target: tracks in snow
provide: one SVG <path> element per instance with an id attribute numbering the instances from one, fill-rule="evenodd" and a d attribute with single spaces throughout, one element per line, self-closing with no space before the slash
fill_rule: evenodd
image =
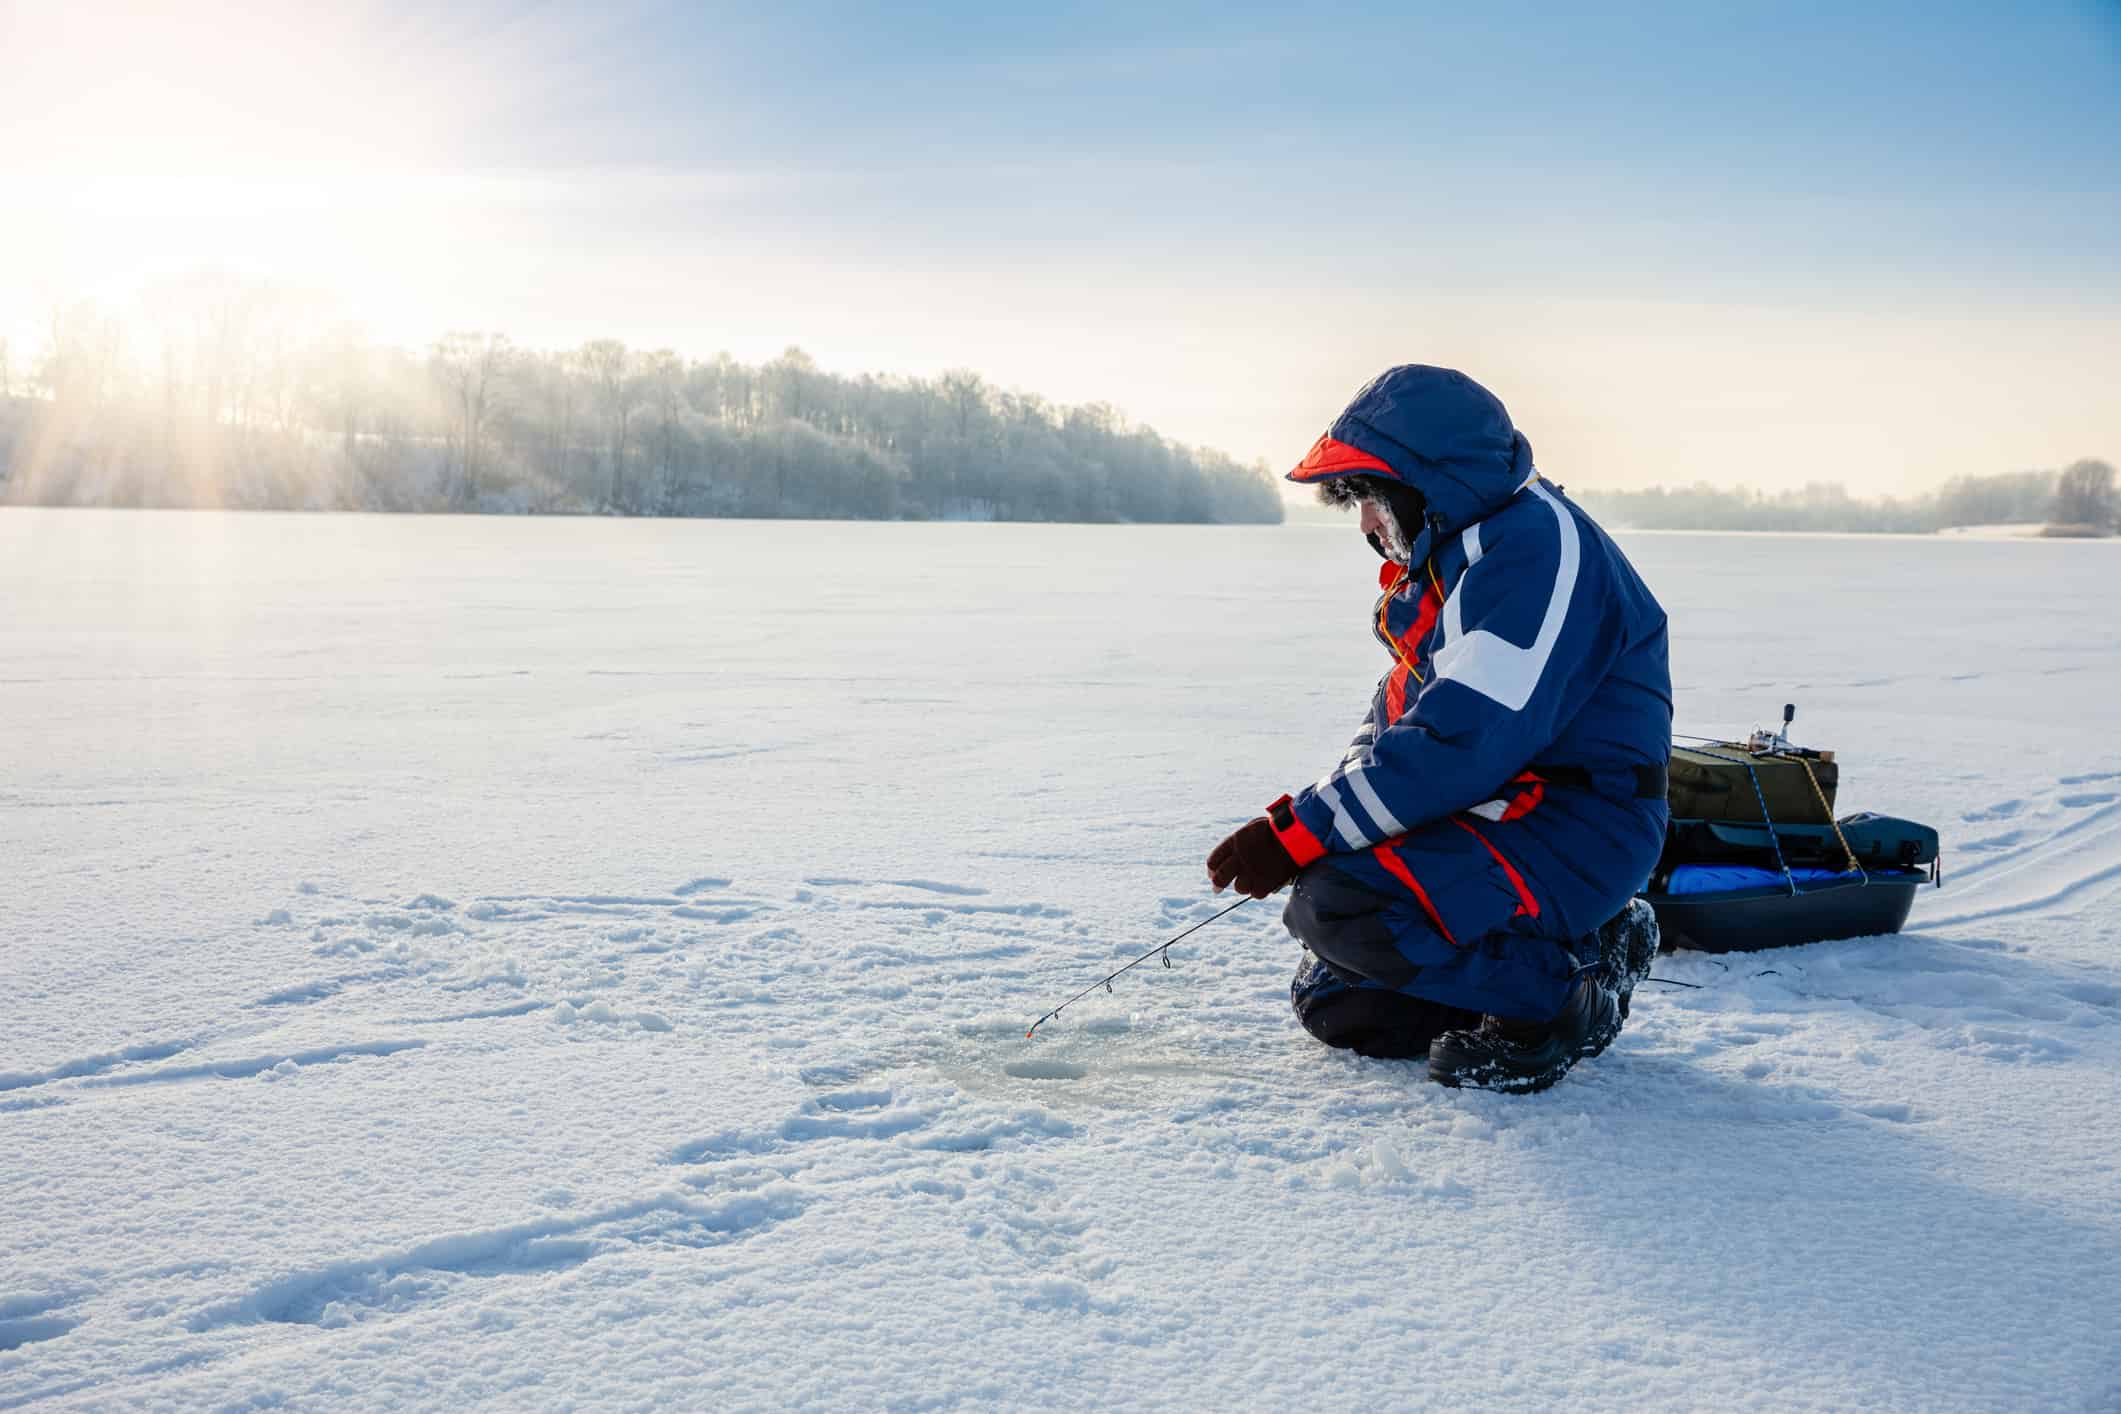
<path id="1" fill-rule="evenodd" d="M 600 1261 L 729 1248 L 761 1238 L 821 1203 L 870 1195 L 973 1209 L 1062 1274 L 1024 1274 L 1025 1299 L 1090 1308 L 1102 1258 L 1077 1264 L 1067 1222 L 1024 1222 L 1026 1179 L 982 1160 L 1078 1132 L 1045 1103 L 1091 1073 L 1077 1061 L 1018 1057 L 1021 1021 L 898 1038 L 880 1030 L 906 997 L 958 988 L 1012 991 L 1055 946 L 1081 959 L 1088 932 L 1051 903 L 994 898 L 977 885 L 924 878 L 813 877 L 777 893 L 744 890 L 724 875 L 700 874 L 665 892 L 524 891 L 457 901 L 431 892 L 401 904 L 305 886 L 252 924 L 245 946 L 287 968 L 197 1030 L 0 1073 L 0 1124 L 87 1123 L 36 1114 L 57 1106 L 207 1093 L 190 1087 L 272 1082 L 269 1104 L 291 1124 L 349 1094 L 298 1087 L 358 1067 L 447 1065 L 521 1050 L 525 1066 L 568 1066 L 570 1044 L 658 1046 L 687 1031 L 748 1029 L 760 1064 L 809 1091 L 771 1123 L 676 1142 L 637 1176 L 640 1198 L 425 1236 L 273 1272 L 205 1262 L 180 1263 L 184 1298 L 168 1295 L 169 1272 L 105 1273 L 96 1290 L 48 1298 L 0 1289 L 0 1348 L 51 1352 L 46 1380 L 31 1389 L 35 1365 L 0 1383 L 0 1397 L 149 1391 L 268 1340 L 308 1339 L 423 1315 L 466 1321 L 510 1291 L 571 1279 Z M 60 1379 L 79 1333 L 138 1347 L 142 1358 Z M 867 1017 L 851 1050 L 841 1020 Z M 980 1083 L 960 1086 L 946 1075 L 974 1071 Z M 217 1112 L 186 1101 L 186 1121 Z M 736 1269 L 709 1261 L 698 1279 Z M 403 1082 L 448 1087 L 455 1076 Z"/>
<path id="2" fill-rule="evenodd" d="M 123 1091 L 187 1081 L 284 1077 L 309 1067 L 418 1051 L 442 1038 L 405 1035 L 543 1016 L 583 1033 L 669 1033 L 679 1025 L 670 1016 L 782 1004 L 794 983 L 853 1002 L 890 1003 L 923 986 L 1021 977 L 1054 934 L 1074 932 L 1067 911 L 1045 903 L 992 900 L 980 886 L 929 879 L 812 877 L 785 899 L 740 892 L 728 876 L 695 876 L 665 893 L 572 892 L 489 894 L 464 904 L 432 892 L 403 903 L 335 894 L 305 882 L 286 905 L 255 921 L 256 947 L 283 949 L 296 976 L 228 1008 L 223 1022 L 184 1036 L 140 1041 L 33 1067 L 0 1067 L 0 1116 L 50 1107 L 91 1091 Z M 845 933 L 830 979 L 819 976 L 804 944 L 811 934 Z"/>
<path id="3" fill-rule="evenodd" d="M 0 1294 L 0 1355 L 36 1343 L 56 1339 L 82 1324 L 82 1318 L 68 1312 L 82 1293 L 76 1290 L 12 1297 Z"/>
<path id="4" fill-rule="evenodd" d="M 1955 866 L 1948 856 L 1945 879 L 1949 901 L 1938 901 L 1936 916 L 1919 908 L 1913 925 L 1927 931 L 2018 916 L 2057 913 L 2107 896 L 2121 878 L 2121 771 L 2067 775 L 2036 795 L 2000 801 L 1962 817 L 1970 824 L 2004 826 L 1967 840 L 1949 842 L 1954 855 L 1973 859 Z"/>
<path id="5" fill-rule="evenodd" d="M 673 1190 L 587 1213 L 539 1218 L 508 1225 L 443 1234 L 409 1246 L 299 1270 L 266 1283 L 241 1296 L 197 1311 L 184 1322 L 193 1333 L 262 1322 L 335 1328 L 407 1312 L 445 1298 L 467 1283 L 556 1274 L 616 1251 L 649 1247 L 700 1248 L 737 1240 L 801 1214 L 810 1198 L 792 1185 L 773 1185 L 710 1203 Z"/>

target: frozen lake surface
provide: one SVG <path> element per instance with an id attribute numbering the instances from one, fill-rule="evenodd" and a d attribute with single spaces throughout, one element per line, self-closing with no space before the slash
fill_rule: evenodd
<path id="1" fill-rule="evenodd" d="M 1926 819 L 1944 832 L 1946 887 L 1923 893 L 1907 934 L 1744 957 L 1667 956 L 1658 973 L 1703 989 L 1644 988 L 1614 1049 L 1529 1100 L 1439 1089 L 1413 1064 L 1364 1061 L 1311 1043 L 1285 1003 L 1295 952 L 1272 904 L 1243 910 L 1024 1041 L 1030 1019 L 1124 958 L 1212 910 L 1199 861 L 1225 831 L 1336 760 L 1384 663 L 1365 626 L 1375 563 L 1350 528 L 1171 529 L 7 511 L 0 535 L 0 1405 L 834 1405 L 2121 1408 L 2121 546 L 2074 543 L 1634 534 L 1622 541 L 1671 611 L 1681 731 L 1738 733 L 1798 702 L 1798 739 L 1839 751 L 1843 805 Z"/>

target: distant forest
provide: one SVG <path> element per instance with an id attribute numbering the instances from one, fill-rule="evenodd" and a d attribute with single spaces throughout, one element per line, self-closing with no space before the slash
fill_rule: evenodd
<path id="1" fill-rule="evenodd" d="M 1268 468 L 1170 441 L 1101 404 L 1056 406 L 957 369 L 931 379 L 826 373 L 797 347 L 757 366 L 722 353 L 701 361 L 604 338 L 567 351 L 528 351 L 493 333 L 453 333 L 420 353 L 377 345 L 321 318 L 300 297 L 226 276 L 198 276 L 156 287 L 132 320 L 90 303 L 57 311 L 31 351 L 0 342 L 0 504 L 1166 523 L 1281 521 L 1284 504 Z M 1920 498 L 1861 500 L 1836 483 L 1773 494 L 1703 485 L 1622 492 L 1578 488 L 1581 499 L 1612 526 L 1651 529 L 1924 532 L 1965 525 L 2048 522 L 2057 533 L 2106 534 L 2117 522 L 2113 467 L 2086 459 L 2066 469 L 1959 478 Z"/>
<path id="2" fill-rule="evenodd" d="M 373 345 L 344 328 L 318 328 L 293 301 L 235 281 L 208 277 L 160 291 L 145 336 L 103 309 L 80 305 L 54 316 L 41 348 L 15 365 L 0 341 L 0 504 L 1118 522 L 1279 522 L 1283 503 L 1267 468 L 1170 441 L 1102 404 L 1059 407 L 957 370 L 930 379 L 826 373 L 797 347 L 760 366 L 721 353 L 703 361 L 599 339 L 569 351 L 527 351 L 497 333 L 451 334 L 421 354 Z"/>
<path id="3" fill-rule="evenodd" d="M 2114 469 L 2105 462 L 2086 459 L 2060 471 L 2029 471 L 1953 479 L 1931 494 L 1905 499 L 1858 499 L 1839 484 L 1813 484 L 1798 490 L 1772 494 L 1707 485 L 1620 492 L 1584 488 L 1575 495 L 1605 523 L 1617 528 L 1810 532 L 1931 532 L 1959 526 L 2042 523 L 2089 532 L 2112 531 L 2117 521 Z"/>

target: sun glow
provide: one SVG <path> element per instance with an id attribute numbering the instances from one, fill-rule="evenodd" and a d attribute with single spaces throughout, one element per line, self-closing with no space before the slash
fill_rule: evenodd
<path id="1" fill-rule="evenodd" d="M 1795 182 L 1763 153 L 1760 178 L 1620 105 L 1600 131 L 1636 134 L 1644 168 L 1556 152 L 1491 161 L 1485 117 L 1467 119 L 1475 156 L 1456 165 L 1440 137 L 1376 166 L 1356 128 L 1290 129 L 1248 104 L 1205 128 L 1146 109 L 1099 121 L 1116 79 L 1100 70 L 1006 94 L 1015 111 L 989 135 L 962 115 L 994 101 L 1020 35 L 869 56 L 847 34 L 895 23 L 856 16 L 749 20 L 642 0 L 563 5 L 481 0 L 0 0 L 0 388 L 34 378 L 63 321 L 104 337 L 123 325 L 126 360 L 152 365 L 231 289 L 255 290 L 275 321 L 422 353 L 449 330 L 499 330 L 520 346 L 557 350 L 601 339 L 760 363 L 796 343 L 828 369 L 932 377 L 957 366 L 1062 403 L 1108 402 L 1173 438 L 1279 463 L 1299 455 L 1350 392 L 1381 367 L 1412 358 L 1467 367 L 1504 395 L 1555 473 L 1610 487 L 1708 479 L 1784 488 L 1823 478 L 1889 491 L 2111 451 L 2115 436 L 2111 186 L 2087 163 L 2085 192 L 2012 189 L 1998 219 L 1956 235 L 1986 190 L 1969 174 L 1940 191 L 1920 163 L 1864 201 L 1839 197 L 1883 140 L 1855 114 L 1855 159 Z M 1319 190 L 1356 180 L 1412 195 L 1384 222 L 1299 220 Z M 1755 92 L 1749 112 L 1811 113 L 1813 96 Z M 1491 222 L 1498 173 L 1525 196 L 1525 212 Z M 944 59 L 954 82 L 917 92 Z"/>
<path id="2" fill-rule="evenodd" d="M 388 54 L 358 7 L 29 3 L 0 9 L 0 150 L 9 154 L 9 217 L 0 224 L 0 307 L 20 318 L 85 297 L 116 307 L 171 278 L 211 268 L 300 288 L 327 289 L 376 328 L 413 327 L 421 295 L 442 282 L 440 254 L 461 246 L 466 207 L 460 186 L 442 176 L 449 135 L 461 129 L 466 91 L 443 82 L 449 55 L 426 43 Z"/>

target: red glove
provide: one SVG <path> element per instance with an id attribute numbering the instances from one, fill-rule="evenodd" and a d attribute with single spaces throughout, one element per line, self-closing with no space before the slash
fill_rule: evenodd
<path id="1" fill-rule="evenodd" d="M 1260 900 L 1286 886 L 1297 875 L 1299 866 L 1277 836 L 1267 817 L 1262 816 L 1245 824 L 1219 844 L 1206 859 L 1209 879 L 1218 893 L 1234 883 L 1238 891 Z"/>

